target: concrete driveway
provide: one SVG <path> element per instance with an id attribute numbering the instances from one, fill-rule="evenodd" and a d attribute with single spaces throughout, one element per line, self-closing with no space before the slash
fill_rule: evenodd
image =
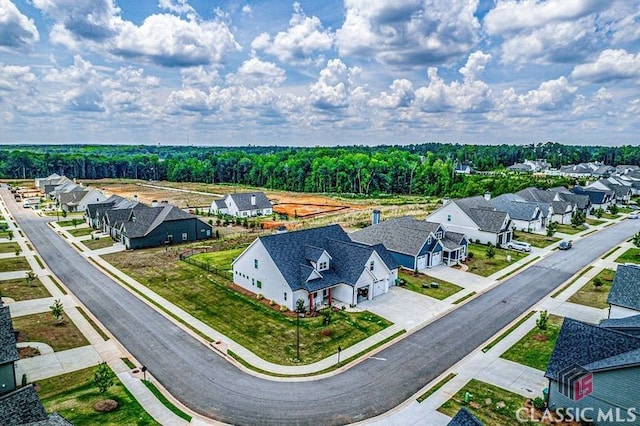
<path id="1" fill-rule="evenodd" d="M 390 288 L 387 294 L 372 300 L 358 303 L 358 308 L 368 310 L 387 319 L 409 331 L 424 324 L 426 322 L 430 320 L 450 306 L 442 301 L 399 287 L 394 286 Z"/>

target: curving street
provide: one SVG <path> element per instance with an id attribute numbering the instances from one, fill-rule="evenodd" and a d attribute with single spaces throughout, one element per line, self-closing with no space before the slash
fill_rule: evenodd
<path id="1" fill-rule="evenodd" d="M 401 403 L 464 357 L 582 268 L 638 231 L 638 224 L 628 219 L 575 242 L 572 250 L 555 252 L 527 269 L 376 355 L 359 363 L 344 373 L 327 378 L 309 381 L 266 380 L 244 373 L 179 328 L 97 269 L 53 231 L 47 224 L 48 219 L 42 218 L 16 204 L 8 190 L 2 189 L 1 193 L 8 207 L 47 265 L 118 340 L 178 399 L 194 411 L 217 420 L 237 424 L 344 424 L 362 420 L 384 413 Z"/>

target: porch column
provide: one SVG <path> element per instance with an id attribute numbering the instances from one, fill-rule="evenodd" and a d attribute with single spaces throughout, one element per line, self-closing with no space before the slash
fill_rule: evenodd
<path id="1" fill-rule="evenodd" d="M 372 300 L 373 298 L 373 291 L 374 283 L 371 283 L 369 286 L 369 290 L 367 298 L 368 300 Z"/>
<path id="2" fill-rule="evenodd" d="M 332 288 L 329 288 L 328 290 L 328 294 L 329 304 L 331 307 L 332 303 Z"/>
<path id="3" fill-rule="evenodd" d="M 311 292 L 309 293 L 310 305 L 310 311 L 314 311 L 315 310 L 314 307 L 313 293 Z"/>

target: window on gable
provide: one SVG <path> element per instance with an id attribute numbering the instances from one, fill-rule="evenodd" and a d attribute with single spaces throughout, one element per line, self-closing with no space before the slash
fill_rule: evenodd
<path id="1" fill-rule="evenodd" d="M 436 235 L 436 236 L 438 239 L 442 239 L 443 237 L 443 233 L 442 231 L 438 231 Z"/>
<path id="2" fill-rule="evenodd" d="M 255 286 L 255 279 L 252 278 L 252 285 Z"/>
<path id="3" fill-rule="evenodd" d="M 369 268 L 372 272 L 374 270 L 374 266 L 375 266 L 373 259 L 372 262 L 371 260 L 369 264 Z"/>
<path id="4" fill-rule="evenodd" d="M 318 270 L 321 271 L 328 269 L 328 263 L 325 261 L 321 262 L 319 264 Z"/>
<path id="5" fill-rule="evenodd" d="M 258 269 L 259 266 L 258 259 L 254 259 L 254 269 Z"/>
<path id="6" fill-rule="evenodd" d="M 447 215 L 447 221 L 451 221 L 451 215 Z"/>
<path id="7" fill-rule="evenodd" d="M 284 300 L 287 301 L 287 294 L 288 293 L 284 292 Z"/>

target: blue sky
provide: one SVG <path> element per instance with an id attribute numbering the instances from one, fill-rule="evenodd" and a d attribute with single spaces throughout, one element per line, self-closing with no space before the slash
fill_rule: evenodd
<path id="1" fill-rule="evenodd" d="M 602 145 L 638 144 L 640 105 L 640 0 L 449 0 L 237 1 L 0 0 L 0 143 L 95 143 L 225 145 L 312 145 L 407 144 L 433 141 L 476 144 L 527 143 L 552 141 L 569 144 Z"/>

